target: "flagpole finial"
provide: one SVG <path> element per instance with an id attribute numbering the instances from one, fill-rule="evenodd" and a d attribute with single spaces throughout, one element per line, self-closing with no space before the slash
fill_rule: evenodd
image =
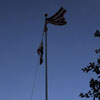
<path id="1" fill-rule="evenodd" d="M 47 19 L 48 14 L 46 12 L 45 16 Z"/>

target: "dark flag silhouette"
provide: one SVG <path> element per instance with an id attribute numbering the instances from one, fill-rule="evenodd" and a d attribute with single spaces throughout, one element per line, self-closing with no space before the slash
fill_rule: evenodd
<path id="1" fill-rule="evenodd" d="M 56 25 L 65 25 L 67 23 L 64 17 L 64 15 L 66 12 L 66 11 L 62 6 L 58 11 L 57 13 L 56 13 L 52 16 L 46 19 L 46 24 L 50 23 Z"/>
<path id="2" fill-rule="evenodd" d="M 43 62 L 43 40 L 42 40 L 40 45 L 38 49 L 37 48 L 37 52 L 40 58 L 40 66 Z"/>

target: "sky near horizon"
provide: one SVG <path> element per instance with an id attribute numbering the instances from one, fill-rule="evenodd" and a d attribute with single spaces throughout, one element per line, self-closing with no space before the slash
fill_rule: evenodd
<path id="1" fill-rule="evenodd" d="M 90 100 L 93 98 L 87 99 L 81 99 L 79 96 L 80 92 L 87 92 L 89 89 L 88 83 L 90 78 L 95 77 L 95 74 L 91 73 L 87 74 L 83 73 L 81 69 L 86 66 L 91 62 L 95 61 L 99 56 L 95 54 L 94 50 L 100 48 L 100 38 L 94 38 L 94 33 L 97 29 L 100 30 L 100 0 L 1 0 L 0 3 L 0 100 L 31 100 L 31 96 L 32 86 L 33 82 L 38 59 L 37 50 L 41 40 L 43 29 L 45 16 L 44 18 L 44 14 L 48 12 L 48 16 L 52 16 L 62 5 L 67 11 L 65 17 L 67 24 L 63 26 L 57 26 L 49 24 L 48 27 L 48 100 Z M 44 63 L 38 67 L 38 70 L 36 82 L 34 90 L 33 98 L 32 100 L 45 100 L 45 69 Z"/>

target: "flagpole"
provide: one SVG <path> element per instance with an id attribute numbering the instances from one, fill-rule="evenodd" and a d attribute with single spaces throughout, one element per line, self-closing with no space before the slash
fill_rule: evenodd
<path id="1" fill-rule="evenodd" d="M 47 63 L 47 23 L 46 25 L 47 14 L 45 14 L 45 100 L 48 100 L 48 76 Z"/>

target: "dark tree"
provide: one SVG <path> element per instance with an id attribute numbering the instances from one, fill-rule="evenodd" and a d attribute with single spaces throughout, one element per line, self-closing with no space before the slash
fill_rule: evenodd
<path id="1" fill-rule="evenodd" d="M 99 54 L 99 58 L 98 58 L 96 63 L 94 62 L 90 62 L 88 66 L 83 68 L 82 71 L 86 73 L 90 72 L 91 71 L 95 73 L 96 73 L 97 77 L 94 79 L 95 78 L 91 78 L 89 82 L 90 90 L 86 93 L 80 93 L 80 97 L 83 98 L 84 97 L 88 98 L 92 97 L 93 99 L 94 100 L 95 100 L 96 97 L 98 100 L 100 100 L 100 56 Z M 100 31 L 96 30 L 96 32 L 94 34 L 95 37 L 100 37 Z M 96 54 L 100 53 L 100 49 L 97 49 L 95 50 Z"/>
<path id="2" fill-rule="evenodd" d="M 98 30 L 96 30 L 96 32 L 94 34 L 95 37 L 100 37 L 100 31 Z"/>

